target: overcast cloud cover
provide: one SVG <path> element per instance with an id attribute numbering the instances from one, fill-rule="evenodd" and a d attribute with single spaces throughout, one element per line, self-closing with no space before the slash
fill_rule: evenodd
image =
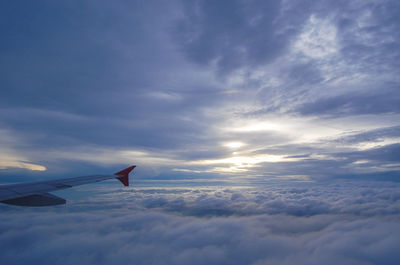
<path id="1" fill-rule="evenodd" d="M 59 175 L 80 174 L 102 170 L 112 170 L 132 163 L 140 165 L 137 169 L 141 177 L 176 178 L 213 176 L 221 178 L 250 176 L 264 178 L 299 175 L 314 179 L 358 176 L 372 179 L 399 179 L 400 108 L 399 77 L 399 2 L 393 1 L 236 1 L 117 1 L 71 1 L 60 3 L 49 1 L 2 1 L 1 6 L 1 77 L 0 117 L 1 175 L 4 181 L 16 181 L 22 175 L 31 178 Z"/>
<path id="2" fill-rule="evenodd" d="M 136 163 L 135 184 L 143 188 L 122 189 L 112 182 L 87 187 L 65 194 L 69 205 L 36 210 L 1 205 L 0 233 L 1 259 L 10 264 L 37 264 L 47 253 L 58 253 L 39 263 L 92 264 L 338 264 L 400 264 L 397 248 L 399 244 L 400 116 L 400 2 L 396 0 L 306 1 L 239 1 L 176 0 L 166 1 L 42 1 L 0 1 L 0 182 L 6 183 L 114 172 Z"/>

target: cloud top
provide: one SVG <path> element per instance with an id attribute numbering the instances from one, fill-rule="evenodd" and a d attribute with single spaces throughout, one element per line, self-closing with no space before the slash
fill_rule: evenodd
<path id="1" fill-rule="evenodd" d="M 65 207 L 54 207 L 38 209 L 23 209 L 2 205 L 3 217 L 0 223 L 2 256 L 4 262 L 15 264 L 72 264 L 79 262 L 87 264 L 178 264 L 322 264 L 396 264 L 400 256 L 396 248 L 399 242 L 399 206 L 400 195 L 398 185 L 372 182 L 340 183 L 329 185 L 320 185 L 304 183 L 290 187 L 278 183 L 256 188 L 252 187 L 154 188 L 135 188 L 129 191 L 102 185 L 107 196 L 97 195 L 90 202 L 73 201 Z"/>

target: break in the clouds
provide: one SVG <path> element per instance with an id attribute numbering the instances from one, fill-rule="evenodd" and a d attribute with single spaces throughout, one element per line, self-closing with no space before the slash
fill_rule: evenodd
<path id="1" fill-rule="evenodd" d="M 4 181 L 13 181 L 14 176 L 39 176 L 88 173 L 97 170 L 113 170 L 117 167 L 133 163 L 138 165 L 138 174 L 144 178 L 245 178 L 249 179 L 290 178 L 297 176 L 302 179 L 357 178 L 398 180 L 399 174 L 399 69 L 399 1 L 237 1 L 119 1 L 111 3 L 105 1 L 69 1 L 64 3 L 19 1 L 5 1 L 1 2 L 0 83 L 0 173 Z"/>
<path id="2" fill-rule="evenodd" d="M 7 264 L 207 264 L 398 264 L 400 258 L 398 248 L 400 238 L 399 231 L 399 184 L 370 182 L 342 182 L 327 184 L 297 183 L 293 184 L 273 183 L 249 187 L 147 187 L 123 189 L 116 185 L 97 185 L 97 196 L 69 202 L 66 206 L 37 209 L 24 209 L 1 205 L 0 233 L 1 261 Z M 94 192 L 93 186 L 81 187 L 80 192 Z"/>

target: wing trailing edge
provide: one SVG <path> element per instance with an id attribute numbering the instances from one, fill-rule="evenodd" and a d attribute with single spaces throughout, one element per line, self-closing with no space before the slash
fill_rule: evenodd
<path id="1" fill-rule="evenodd" d="M 137 166 L 131 166 L 112 175 L 96 175 L 77 177 L 35 182 L 4 185 L 0 185 L 0 202 L 13 205 L 24 206 L 47 206 L 65 204 L 66 200 L 49 193 L 48 192 L 69 188 L 80 185 L 101 181 L 114 178 L 118 179 L 124 186 L 129 186 L 129 173 Z"/>

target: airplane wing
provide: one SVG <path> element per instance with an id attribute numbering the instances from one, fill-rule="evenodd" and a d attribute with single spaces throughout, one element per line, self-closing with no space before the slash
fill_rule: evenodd
<path id="1" fill-rule="evenodd" d="M 122 182 L 124 186 L 129 186 L 129 173 L 137 166 L 131 166 L 112 175 L 94 175 L 60 179 L 56 180 L 34 182 L 30 183 L 25 183 L 5 185 L 0 185 L 0 202 L 13 205 L 24 206 L 46 206 L 63 204 L 67 203 L 65 199 L 58 197 L 47 192 L 49 192 L 69 188 L 80 185 L 115 178 Z"/>

